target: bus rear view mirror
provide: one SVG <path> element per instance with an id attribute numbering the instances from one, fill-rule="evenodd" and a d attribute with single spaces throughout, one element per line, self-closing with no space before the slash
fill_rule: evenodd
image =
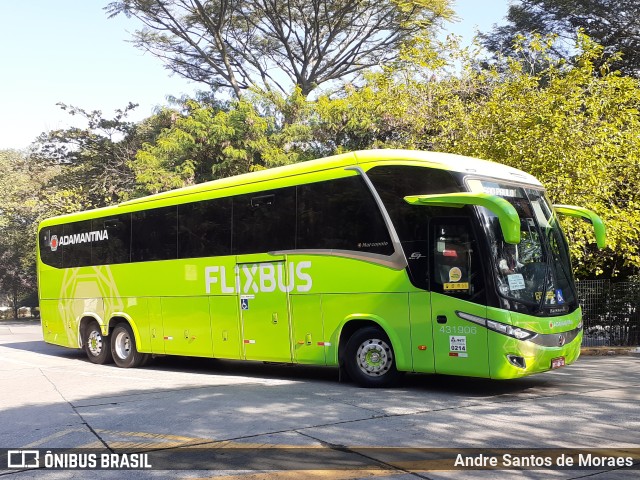
<path id="1" fill-rule="evenodd" d="M 603 221 L 598 215 L 586 208 L 568 205 L 553 205 L 555 212 L 559 214 L 575 217 L 582 218 L 588 221 L 593 225 L 597 246 L 601 249 L 606 246 L 606 229 Z"/>
<path id="2" fill-rule="evenodd" d="M 468 205 L 480 206 L 486 208 L 498 217 L 500 225 L 504 238 L 507 243 L 514 244 L 520 243 L 520 219 L 514 207 L 505 199 L 497 196 L 484 193 L 473 193 L 462 192 L 458 193 L 437 194 L 429 195 L 413 195 L 404 197 L 405 202 L 414 205 L 434 206 L 458 208 Z"/>

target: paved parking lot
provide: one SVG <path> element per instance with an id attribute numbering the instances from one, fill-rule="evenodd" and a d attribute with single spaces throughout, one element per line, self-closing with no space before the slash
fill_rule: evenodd
<path id="1" fill-rule="evenodd" d="M 128 370 L 90 364 L 81 352 L 44 344 L 38 322 L 4 322 L 0 323 L 0 449 L 108 448 L 155 449 L 170 452 L 186 448 L 236 447 L 248 462 L 221 470 L 190 470 L 188 463 L 171 475 L 186 478 L 391 478 L 396 479 L 439 478 L 637 478 L 638 470 L 605 466 L 597 470 L 476 470 L 472 471 L 424 470 L 425 466 L 385 459 L 383 450 L 365 450 L 369 467 L 318 468 L 305 461 L 320 463 L 322 458 L 313 458 L 314 449 L 351 453 L 362 447 L 379 447 L 469 449 L 605 448 L 640 449 L 640 357 L 582 357 L 577 364 L 564 369 L 514 381 L 494 381 L 456 377 L 408 375 L 397 389 L 370 390 L 339 382 L 336 370 L 331 369 L 169 357 L 159 358 L 145 368 Z M 288 446 L 292 464 L 284 471 L 256 471 L 249 461 L 260 448 Z M 37 471 L 21 469 L 0 472 L 8 478 L 87 478 L 87 471 Z M 90 471 L 91 478 L 165 478 L 168 472 L 157 470 L 115 471 Z"/>

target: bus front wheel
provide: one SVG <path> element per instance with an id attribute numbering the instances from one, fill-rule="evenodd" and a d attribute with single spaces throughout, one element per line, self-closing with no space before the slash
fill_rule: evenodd
<path id="1" fill-rule="evenodd" d="M 88 358 L 92 363 L 99 364 L 107 364 L 112 362 L 113 360 L 108 338 L 103 336 L 99 325 L 96 321 L 92 321 L 84 328 L 83 335 L 83 347 Z"/>
<path id="2" fill-rule="evenodd" d="M 365 387 L 382 387 L 391 385 L 399 379 L 400 375 L 395 366 L 395 359 L 391 343 L 387 336 L 381 329 L 374 327 L 367 327 L 356 331 L 348 340 L 345 351 L 344 365 L 350 377 L 359 385 Z"/>
<path id="3" fill-rule="evenodd" d="M 121 323 L 115 327 L 111 335 L 111 352 L 114 360 L 117 366 L 123 368 L 133 368 L 141 366 L 145 361 L 148 355 L 138 352 L 136 345 L 134 336 L 130 326 L 127 324 Z"/>

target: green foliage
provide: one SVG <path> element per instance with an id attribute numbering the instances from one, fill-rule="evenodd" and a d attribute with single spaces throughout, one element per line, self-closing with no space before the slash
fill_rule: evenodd
<path id="1" fill-rule="evenodd" d="M 36 288 L 35 249 L 36 232 L 38 221 L 46 217 L 68 211 L 74 211 L 80 206 L 74 197 L 47 187 L 48 181 L 55 175 L 57 168 L 37 164 L 24 154 L 16 151 L 6 150 L 0 152 L 0 190 L 4 194 L 0 208 L 0 266 L 0 291 L 9 297 L 13 306 L 15 315 L 25 298 L 33 296 Z"/>
<path id="2" fill-rule="evenodd" d="M 161 132 L 155 141 L 144 144 L 130 165 L 136 176 L 140 193 L 153 193 L 256 170 L 288 164 L 308 158 L 297 143 L 309 139 L 309 128 L 299 121 L 298 109 L 308 107 L 297 90 L 290 98 L 284 98 L 274 94 L 269 97 L 257 97 L 253 103 L 244 100 L 233 103 L 230 108 L 225 109 L 191 100 L 184 100 L 182 111 L 165 111 L 172 119 L 172 125 Z M 278 112 L 278 115 L 260 114 L 258 110 L 259 102 L 267 111 Z"/>
<path id="3" fill-rule="evenodd" d="M 71 115 L 83 117 L 87 124 L 84 128 L 75 127 L 53 131 L 43 134 L 38 138 L 33 147 L 32 157 L 44 165 L 57 165 L 60 173 L 51 180 L 51 185 L 61 192 L 69 192 L 83 199 L 82 206 L 88 208 L 104 206 L 127 198 L 134 189 L 135 183 L 134 176 L 128 165 L 128 161 L 133 157 L 143 141 L 148 140 L 162 126 L 157 117 L 137 124 L 126 119 L 127 115 L 137 106 L 130 103 L 126 108 L 116 111 L 113 118 L 105 118 L 100 111 L 89 111 L 76 107 L 59 104 L 61 108 Z"/>

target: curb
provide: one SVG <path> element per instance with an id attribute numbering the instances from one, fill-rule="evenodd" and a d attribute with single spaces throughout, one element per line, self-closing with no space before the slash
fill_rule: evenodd
<path id="1" fill-rule="evenodd" d="M 581 348 L 581 355 L 586 356 L 610 356 L 627 355 L 640 357 L 640 347 L 608 347 L 585 347 Z"/>

